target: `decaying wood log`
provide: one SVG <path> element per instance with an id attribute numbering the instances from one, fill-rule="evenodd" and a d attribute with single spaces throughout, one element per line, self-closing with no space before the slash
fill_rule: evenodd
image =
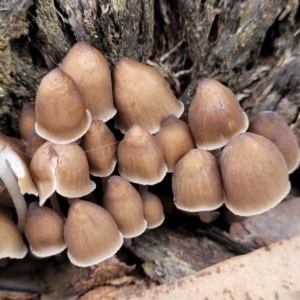
<path id="1" fill-rule="evenodd" d="M 275 110 L 290 124 L 300 140 L 299 88 L 300 76 L 299 40 L 300 10 L 298 0 L 241 1 L 237 0 L 222 1 L 218 0 L 181 0 L 177 1 L 159 0 L 121 0 L 117 1 L 103 0 L 65 0 L 1 0 L 0 8 L 0 131 L 12 135 L 18 135 L 18 117 L 23 102 L 34 101 L 38 85 L 44 74 L 58 65 L 70 47 L 77 41 L 87 41 L 102 51 L 109 61 L 112 68 L 120 57 L 127 56 L 154 66 L 165 76 L 176 94 L 188 107 L 200 78 L 204 76 L 213 77 L 228 85 L 238 96 L 244 109 L 250 115 L 265 109 Z"/>

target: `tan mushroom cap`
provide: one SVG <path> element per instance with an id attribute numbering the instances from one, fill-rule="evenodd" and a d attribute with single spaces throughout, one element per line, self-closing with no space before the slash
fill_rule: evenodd
<path id="1" fill-rule="evenodd" d="M 120 248 L 123 242 L 123 238 L 112 216 L 104 209 L 96 204 L 81 200 L 75 200 L 71 205 L 69 210 L 67 219 L 65 224 L 64 233 L 65 240 L 68 248 L 68 256 L 71 262 L 76 266 L 85 267 L 96 264 L 114 255 Z"/>
<path id="2" fill-rule="evenodd" d="M 112 216 L 117 224 L 120 231 L 125 238 L 132 238 L 141 235 L 145 231 L 147 227 L 147 223 L 144 218 L 143 211 L 143 205 L 142 200 L 139 194 L 135 188 L 126 180 L 119 176 L 112 176 L 109 180 L 104 194 L 103 201 L 103 206 Z"/>
<path id="3" fill-rule="evenodd" d="M 105 177 L 110 175 L 113 171 L 115 167 L 117 160 L 116 156 L 117 150 L 117 141 L 115 137 L 106 124 L 99 120 L 93 120 L 91 126 L 87 132 L 83 137 L 80 144 L 85 152 L 89 164 L 90 170 L 90 174 L 100 177 Z"/>
<path id="4" fill-rule="evenodd" d="M 298 167 L 300 160 L 300 156 L 297 138 L 291 129 L 281 117 L 276 113 L 272 111 L 263 111 L 251 118 L 249 126 L 248 131 L 262 136 L 274 143 L 283 155 L 287 164 L 289 173 L 291 173 Z"/>
<path id="5" fill-rule="evenodd" d="M 22 238 L 21 233 L 14 222 L 6 215 L 2 212 L 0 212 L 0 259 L 9 257 L 10 258 L 14 258 L 19 259 L 24 258 L 28 250 Z"/>
<path id="6" fill-rule="evenodd" d="M 111 75 L 108 63 L 106 59 L 102 54 L 102 53 L 92 46 L 84 42 L 77 42 L 69 51 L 65 58 L 63 60 L 60 66 L 61 69 L 73 78 L 83 96 L 83 100 L 87 109 L 89 110 L 93 119 L 98 119 L 105 122 L 112 118 L 117 112 L 114 106 L 111 79 Z"/>
<path id="7" fill-rule="evenodd" d="M 26 154 L 30 162 L 34 154 L 40 146 L 44 144 L 46 141 L 45 139 L 39 136 L 36 132 L 34 127 L 28 137 L 26 147 Z"/>
<path id="8" fill-rule="evenodd" d="M 144 217 L 147 222 L 147 229 L 151 229 L 155 228 L 159 226 L 163 223 L 165 218 L 164 213 L 163 206 L 161 200 L 154 194 L 146 190 L 141 190 L 140 193 L 143 203 L 143 205 Z"/>
<path id="9" fill-rule="evenodd" d="M 78 144 L 74 143 L 64 145 L 54 144 L 46 142 L 35 152 L 30 165 L 30 170 L 33 179 L 39 191 L 40 199 L 40 205 L 43 205 L 47 199 L 56 191 L 64 197 L 72 198 L 81 197 L 90 193 L 96 188 L 95 183 L 89 179 L 89 166 L 84 152 Z"/>
<path id="10" fill-rule="evenodd" d="M 117 151 L 118 169 L 121 176 L 131 182 L 146 185 L 152 185 L 161 181 L 167 173 L 167 167 L 163 155 L 163 150 L 159 144 L 152 135 L 138 125 L 134 125 L 128 130 L 123 139 L 119 144 Z"/>
<path id="11" fill-rule="evenodd" d="M 89 111 L 86 109 L 82 99 L 82 96 L 77 86 L 71 77 L 60 69 L 56 68 L 50 72 L 42 79 L 37 92 L 35 106 L 36 120 L 35 129 L 38 135 L 51 142 L 61 144 L 66 144 L 75 141 L 85 134 L 90 126 L 92 119 Z"/>
<path id="12" fill-rule="evenodd" d="M 246 114 L 242 110 L 234 94 L 226 87 L 214 79 L 205 78 L 200 81 L 197 88 L 196 94 L 190 106 L 188 115 L 189 123 L 192 133 L 196 141 L 197 147 L 206 150 L 213 150 L 222 147 L 227 144 L 230 139 L 238 134 L 246 131 L 248 127 L 248 119 Z"/>
<path id="13" fill-rule="evenodd" d="M 219 171 L 217 162 L 214 156 L 205 150 L 199 149 L 192 149 L 176 164 L 173 174 L 172 181 L 172 187 L 174 196 L 174 200 L 176 207 L 182 210 L 190 212 L 208 211 L 213 210 L 221 206 L 224 202 L 220 172 Z"/>
<path id="14" fill-rule="evenodd" d="M 225 204 L 234 214 L 242 216 L 248 216 L 261 213 L 266 211 L 278 204 L 289 192 L 290 186 L 287 167 L 284 158 L 278 149 L 272 142 L 261 136 L 251 133 L 244 133 L 232 139 L 223 150 L 220 160 L 220 167 L 225 195 Z"/>
<path id="15" fill-rule="evenodd" d="M 64 224 L 64 219 L 60 216 L 53 210 L 45 206 L 39 206 L 37 201 L 31 203 L 28 210 L 27 221 L 25 227 L 25 234 L 28 241 L 30 245 L 30 248 L 33 254 L 39 257 L 46 257 L 54 255 L 59 253 L 63 251 L 66 247 L 64 240 L 63 232 Z"/>
<path id="16" fill-rule="evenodd" d="M 35 104 L 33 103 L 24 103 L 22 108 L 19 120 L 19 130 L 21 137 L 24 141 L 27 141 L 30 133 L 34 127 L 36 121 L 35 114 Z"/>
<path id="17" fill-rule="evenodd" d="M 174 115 L 170 115 L 164 122 L 159 132 L 155 136 L 156 139 L 162 147 L 164 152 L 164 158 L 166 162 L 168 168 L 168 172 L 173 172 L 175 166 L 178 161 L 187 153 L 192 149 L 196 147 L 194 139 L 191 133 L 190 129 L 186 123 L 180 120 Z"/>
<path id="18" fill-rule="evenodd" d="M 114 83 L 113 87 L 115 104 L 118 112 L 115 121 L 115 127 L 125 133 L 132 125 L 137 124 L 149 132 L 153 134 L 157 132 L 168 115 L 173 114 L 177 117 L 180 117 L 184 110 L 184 105 L 176 99 L 162 75 L 152 67 L 146 65 L 127 58 L 123 58 L 116 64 L 113 76 Z"/>

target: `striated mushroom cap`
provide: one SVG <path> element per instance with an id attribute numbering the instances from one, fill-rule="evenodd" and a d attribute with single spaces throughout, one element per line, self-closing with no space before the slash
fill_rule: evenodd
<path id="1" fill-rule="evenodd" d="M 225 204 L 234 214 L 242 216 L 248 216 L 258 214 L 266 211 L 278 204 L 289 192 L 290 186 L 287 167 L 284 158 L 279 150 L 272 142 L 261 136 L 251 133 L 243 133 L 230 141 L 223 150 L 220 160 L 220 168 L 225 196 Z"/>
<path id="2" fill-rule="evenodd" d="M 128 130 L 123 139 L 119 144 L 117 151 L 118 169 L 121 176 L 131 182 L 147 185 L 152 185 L 161 181 L 167 173 L 167 167 L 164 160 L 162 148 L 152 135 L 138 125 L 134 125 Z"/>
<path id="3" fill-rule="evenodd" d="M 63 235 L 64 219 L 60 216 L 53 210 L 45 206 L 39 206 L 38 202 L 35 201 L 30 204 L 28 211 L 27 220 L 25 227 L 25 234 L 28 241 L 30 245 L 30 248 L 33 254 L 39 257 L 46 257 L 50 256 L 55 255 L 63 251 L 66 247 Z"/>
<path id="4" fill-rule="evenodd" d="M 162 147 L 164 152 L 164 158 L 166 162 L 168 168 L 168 172 L 173 172 L 175 166 L 180 159 L 187 153 L 192 149 L 196 147 L 194 139 L 191 133 L 190 129 L 186 123 L 180 120 L 174 115 L 170 115 L 164 122 L 159 132 L 155 136 L 156 139 Z"/>
<path id="5" fill-rule="evenodd" d="M 102 53 L 92 46 L 84 42 L 77 42 L 69 51 L 68 53 L 61 63 L 60 68 L 66 73 L 71 76 L 77 85 L 83 97 L 82 97 L 86 107 L 90 112 L 93 119 L 98 119 L 105 122 L 112 118 L 117 112 L 114 106 L 112 88 L 110 69 L 106 59 L 102 54 Z"/>
<path id="6" fill-rule="evenodd" d="M 73 264 L 80 267 L 87 267 L 98 263 L 114 255 L 120 248 L 123 242 L 123 238 L 113 218 L 105 209 L 93 203 L 78 199 L 73 201 L 70 207 L 64 229 L 64 235 L 68 250 L 68 257 Z"/>
<path id="7" fill-rule="evenodd" d="M 197 88 L 196 94 L 190 106 L 188 115 L 189 125 L 196 142 L 198 148 L 208 150 L 212 150 L 220 148 L 227 144 L 230 139 L 238 134 L 246 131 L 248 127 L 248 119 L 246 114 L 242 110 L 234 94 L 226 87 L 214 79 L 205 78 L 200 81 Z"/>
<path id="8" fill-rule="evenodd" d="M 35 129 L 38 135 L 45 139 L 54 143 L 65 144 L 75 141 L 85 134 L 92 122 L 90 112 L 86 109 L 82 99 L 82 96 L 76 84 L 71 77 L 60 69 L 56 68 L 47 74 L 42 80 L 39 86 L 36 97 L 35 108 L 36 120 Z"/>
<path id="9" fill-rule="evenodd" d="M 300 156 L 297 138 L 291 129 L 281 117 L 276 113 L 272 111 L 263 111 L 251 118 L 249 126 L 248 131 L 262 136 L 266 138 L 275 144 L 282 154 L 285 159 L 288 169 L 289 173 L 291 173 L 298 167 L 300 160 Z"/>
<path id="10" fill-rule="evenodd" d="M 103 207 L 110 213 L 117 224 L 120 231 L 125 238 L 132 238 L 138 236 L 144 232 L 147 227 L 147 223 L 144 218 L 143 211 L 143 205 L 142 200 L 139 194 L 135 188 L 126 180 L 119 176 L 112 176 L 109 180 L 104 194 L 103 201 Z"/>
<path id="11" fill-rule="evenodd" d="M 184 211 L 193 212 L 206 211 L 213 210 L 219 207 L 224 203 L 221 178 L 217 162 L 214 156 L 205 150 L 199 149 L 192 149 L 182 158 L 181 158 L 175 167 L 172 179 L 172 187 L 174 196 L 174 200 L 176 207 Z"/>
<path id="12" fill-rule="evenodd" d="M 56 191 L 64 197 L 72 198 L 81 197 L 90 193 L 96 188 L 95 183 L 89 179 L 89 166 L 84 152 L 80 146 L 75 143 L 64 145 L 53 144 L 49 142 L 46 142 L 36 151 L 31 161 L 30 170 L 33 180 L 38 188 L 40 199 L 40 205 L 43 205 L 47 199 Z"/>
<path id="13" fill-rule="evenodd" d="M 80 144 L 85 152 L 89 164 L 90 170 L 90 174 L 100 177 L 105 177 L 110 175 L 113 171 L 115 167 L 117 160 L 116 156 L 117 150 L 117 141 L 115 137 L 106 124 L 99 120 L 93 120 L 91 126 L 87 132 L 83 137 Z"/>
<path id="14" fill-rule="evenodd" d="M 171 91 L 167 83 L 160 73 L 153 68 L 144 64 L 135 61 L 128 58 L 123 58 L 116 64 L 113 76 L 113 82 L 114 98 L 117 111 L 115 122 L 115 127 L 125 133 L 132 125 L 137 124 L 149 132 L 153 134 L 157 132 L 168 115 L 173 114 L 177 117 L 180 117 L 184 110 L 184 104 L 178 101 Z"/>

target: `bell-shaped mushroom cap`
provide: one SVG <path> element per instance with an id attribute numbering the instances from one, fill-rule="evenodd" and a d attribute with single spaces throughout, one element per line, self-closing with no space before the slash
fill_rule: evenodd
<path id="1" fill-rule="evenodd" d="M 139 194 L 135 188 L 126 180 L 118 176 L 112 176 L 109 180 L 104 194 L 103 201 L 103 206 L 112 216 L 117 224 L 120 231 L 125 238 L 132 238 L 137 236 L 141 234 L 145 231 L 147 227 L 147 223 L 144 218 L 143 211 L 143 205 L 142 200 Z"/>
<path id="2" fill-rule="evenodd" d="M 19 130 L 21 137 L 24 141 L 27 141 L 30 133 L 34 127 L 36 121 L 35 114 L 35 104 L 33 103 L 24 103 L 22 108 L 19 120 Z"/>
<path id="3" fill-rule="evenodd" d="M 163 155 L 163 150 L 159 144 L 152 135 L 139 126 L 135 125 L 128 130 L 123 139 L 119 144 L 117 151 L 118 169 L 121 176 L 131 182 L 146 185 L 152 185 L 161 181 L 167 173 L 167 167 Z"/>
<path id="4" fill-rule="evenodd" d="M 38 135 L 35 130 L 34 127 L 28 137 L 26 147 L 26 154 L 29 160 L 31 160 L 34 154 L 40 146 L 46 142 L 46 140 Z"/>
<path id="5" fill-rule="evenodd" d="M 201 149 L 193 149 L 186 154 L 176 165 L 173 173 L 172 182 L 172 187 L 174 196 L 174 200 L 176 207 L 182 210 L 190 212 L 208 211 L 213 210 L 221 206 L 224 202 L 221 179 L 220 173 L 218 167 L 217 162 L 213 155 L 206 151 Z"/>
<path id="6" fill-rule="evenodd" d="M 196 147 L 194 139 L 191 133 L 190 129 L 186 123 L 180 120 L 174 115 L 170 115 L 164 122 L 159 132 L 154 136 L 162 147 L 164 152 L 164 157 L 168 168 L 168 172 L 173 172 L 175 166 L 180 159 L 187 153 L 192 149 Z"/>
<path id="7" fill-rule="evenodd" d="M 50 72 L 42 79 L 37 92 L 35 106 L 36 120 L 35 129 L 38 135 L 49 141 L 54 143 L 65 144 L 75 141 L 85 134 L 90 126 L 92 120 L 90 113 L 86 108 L 82 100 L 82 96 L 77 86 L 71 77 L 60 69 L 56 68 Z"/>
<path id="8" fill-rule="evenodd" d="M 300 160 L 300 156 L 297 138 L 291 129 L 280 116 L 276 113 L 272 111 L 263 111 L 251 118 L 249 126 L 248 131 L 262 136 L 266 138 L 275 144 L 282 154 L 286 161 L 289 173 L 291 173 L 298 167 Z"/>
<path id="9" fill-rule="evenodd" d="M 173 114 L 177 117 L 180 117 L 184 110 L 184 105 L 176 99 L 165 80 L 160 73 L 153 68 L 144 64 L 135 61 L 128 58 L 123 58 L 116 64 L 113 76 L 114 82 L 113 87 L 115 104 L 117 109 L 117 113 L 115 121 L 115 127 L 125 133 L 132 125 L 137 124 L 152 134 L 156 133 L 168 115 Z"/>
<path id="10" fill-rule="evenodd" d="M 92 124 L 88 131 L 83 137 L 80 144 L 84 150 L 89 164 L 90 170 L 90 174 L 101 177 L 105 177 L 110 175 L 113 171 L 115 167 L 117 161 L 116 157 L 117 147 L 117 141 L 115 137 L 106 124 L 99 120 L 93 120 Z"/>
<path id="11" fill-rule="evenodd" d="M 238 134 L 246 131 L 248 127 L 248 119 L 246 114 L 242 110 L 234 94 L 226 87 L 217 81 L 212 79 L 205 78 L 200 81 L 197 88 L 196 94 L 190 106 L 188 115 L 189 123 L 192 133 L 196 141 L 198 148 L 209 150 L 220 148 L 227 144 L 230 139 Z"/>
<path id="12" fill-rule="evenodd" d="M 2 212 L 0 212 L 0 259 L 9 257 L 10 258 L 14 258 L 19 259 L 24 258 L 28 250 L 23 240 L 20 232 L 15 223 L 6 215 Z"/>
<path id="13" fill-rule="evenodd" d="M 111 76 L 109 66 L 106 59 L 102 54 L 102 53 L 92 46 L 84 42 L 77 42 L 70 50 L 62 62 L 60 66 L 61 69 L 73 78 L 83 96 L 83 100 L 87 109 L 89 110 L 93 119 L 98 119 L 105 122 L 112 118 L 117 112 L 114 106 L 112 89 Z"/>
<path id="14" fill-rule="evenodd" d="M 229 142 L 223 150 L 220 160 L 220 167 L 225 195 L 225 204 L 234 214 L 242 216 L 248 216 L 258 214 L 266 211 L 278 204 L 289 192 L 290 186 L 287 167 L 284 158 L 278 149 L 272 142 L 261 136 L 251 133 L 243 133 Z"/>
<path id="15" fill-rule="evenodd" d="M 33 254 L 39 257 L 46 257 L 54 255 L 59 253 L 63 251 L 66 247 L 64 240 L 63 232 L 64 224 L 64 219 L 60 216 L 53 210 L 45 206 L 39 206 L 37 201 L 31 203 L 28 210 L 27 221 L 25 227 L 25 234 L 28 241 L 30 245 L 30 248 Z"/>
<path id="16" fill-rule="evenodd" d="M 96 264 L 114 255 L 120 248 L 123 242 L 123 238 L 112 216 L 103 208 L 93 203 L 78 199 L 73 201 L 70 207 L 64 229 L 64 235 L 68 250 L 68 256 L 71 262 L 76 266 L 85 267 Z"/>
<path id="17" fill-rule="evenodd" d="M 33 179 L 39 191 L 40 201 L 40 205 L 43 205 L 47 199 L 55 190 L 64 197 L 72 198 L 81 197 L 90 193 L 95 189 L 95 183 L 90 180 L 88 163 L 84 152 L 78 144 L 74 143 L 64 145 L 54 144 L 46 142 L 35 152 L 30 165 L 30 170 Z"/>
<path id="18" fill-rule="evenodd" d="M 147 222 L 147 228 L 150 229 L 156 228 L 162 224 L 165 218 L 164 214 L 163 207 L 161 200 L 154 194 L 146 190 L 141 190 L 140 193 L 143 203 L 143 205 L 144 217 Z"/>

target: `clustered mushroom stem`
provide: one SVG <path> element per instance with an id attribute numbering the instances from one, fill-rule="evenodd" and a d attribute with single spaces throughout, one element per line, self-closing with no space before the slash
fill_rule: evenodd
<path id="1" fill-rule="evenodd" d="M 0 176 L 8 191 L 15 206 L 17 214 L 18 220 L 18 227 L 21 232 L 23 232 L 25 226 L 27 214 L 27 206 L 24 197 L 21 193 L 20 188 L 14 176 L 13 175 L 11 170 L 6 161 L 7 160 L 1 159 L 0 164 Z"/>
<path id="2" fill-rule="evenodd" d="M 70 206 L 71 206 L 74 201 L 79 199 L 77 198 L 67 198 L 67 200 Z"/>

